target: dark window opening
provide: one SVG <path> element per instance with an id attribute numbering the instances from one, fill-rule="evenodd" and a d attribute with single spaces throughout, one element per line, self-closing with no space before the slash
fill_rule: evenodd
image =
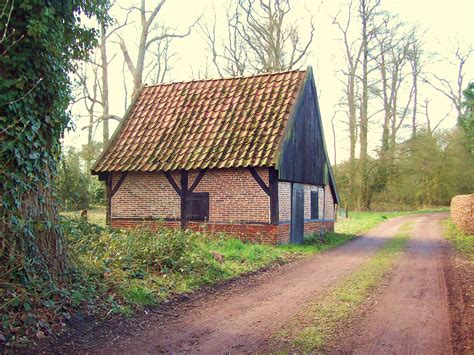
<path id="1" fill-rule="evenodd" d="M 209 192 L 200 192 L 198 193 L 193 193 L 188 196 L 186 206 L 186 216 L 188 220 L 195 221 L 207 221 L 209 218 Z"/>
<path id="2" fill-rule="evenodd" d="M 316 191 L 311 191 L 311 206 L 310 204 L 311 210 L 311 219 L 318 219 L 319 217 L 319 205 L 318 192 Z"/>

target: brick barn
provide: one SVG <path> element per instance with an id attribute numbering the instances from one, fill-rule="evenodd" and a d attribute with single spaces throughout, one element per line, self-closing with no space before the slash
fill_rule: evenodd
<path id="1" fill-rule="evenodd" d="M 195 81 L 145 86 L 137 96 L 108 145 L 93 167 L 91 172 L 106 182 L 108 201 L 107 222 L 114 227 L 131 227 L 143 224 L 163 224 L 167 226 L 228 232 L 247 240 L 275 243 L 301 243 L 305 233 L 334 230 L 335 206 L 339 199 L 325 146 L 321 116 L 311 67 L 304 71 L 293 71 L 234 78 Z"/>

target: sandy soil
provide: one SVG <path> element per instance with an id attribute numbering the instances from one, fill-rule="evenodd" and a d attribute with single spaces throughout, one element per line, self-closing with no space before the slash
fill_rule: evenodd
<path id="1" fill-rule="evenodd" d="M 363 263 L 389 238 L 396 232 L 401 224 L 416 217 L 405 216 L 389 220 L 365 235 L 333 250 L 247 277 L 192 295 L 187 299 L 116 324 L 97 324 L 63 339 L 60 344 L 52 344 L 48 350 L 62 351 L 111 353 L 116 352 L 134 353 L 165 352 L 221 353 L 225 351 L 236 352 L 245 352 L 266 348 L 268 339 L 296 314 L 305 304 Z"/>
<path id="2" fill-rule="evenodd" d="M 442 237 L 439 221 L 443 214 L 420 216 L 415 226 L 405 254 L 401 257 L 387 284 L 382 288 L 364 316 L 353 323 L 351 328 L 344 330 L 344 341 L 338 340 L 343 345 L 336 348 L 338 352 L 348 352 L 358 354 L 447 354 L 452 353 L 453 345 L 451 334 L 451 325 L 448 304 L 448 293 L 446 285 L 445 271 L 446 261 L 450 256 L 451 249 L 448 242 Z"/>

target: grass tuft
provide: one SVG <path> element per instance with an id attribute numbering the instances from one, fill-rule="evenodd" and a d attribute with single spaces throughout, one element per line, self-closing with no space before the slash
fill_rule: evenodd
<path id="1" fill-rule="evenodd" d="M 474 261 L 474 235 L 470 235 L 465 233 L 457 227 L 450 217 L 442 222 L 442 225 L 444 230 L 444 234 L 448 240 L 452 243 L 455 249 L 462 254 L 471 261 Z"/>

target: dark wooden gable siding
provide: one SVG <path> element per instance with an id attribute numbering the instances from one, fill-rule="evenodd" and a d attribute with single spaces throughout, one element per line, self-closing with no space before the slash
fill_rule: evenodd
<path id="1" fill-rule="evenodd" d="M 306 78 L 288 122 L 288 126 L 282 143 L 280 156 L 277 165 L 280 180 L 290 181 L 318 185 L 328 184 L 326 163 L 327 157 L 324 144 L 324 138 L 319 107 L 316 90 L 312 73 L 312 69 L 308 68 L 307 74 Z"/>

